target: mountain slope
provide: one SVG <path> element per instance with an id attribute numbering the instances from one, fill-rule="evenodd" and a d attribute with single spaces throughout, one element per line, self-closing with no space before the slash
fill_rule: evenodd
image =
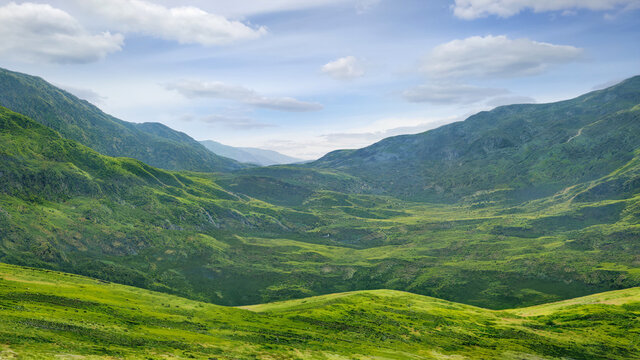
<path id="1" fill-rule="evenodd" d="M 226 145 L 210 140 L 207 140 L 199 142 L 208 149 L 217 155 L 233 159 L 240 162 L 266 166 L 282 164 L 290 164 L 304 161 L 301 159 L 295 158 L 270 150 L 266 150 L 257 148 L 243 147 L 234 147 Z"/>
<path id="2" fill-rule="evenodd" d="M 635 150 L 640 147 L 640 113 L 637 106 L 640 102 L 640 75 L 609 88 L 590 93 L 571 100 L 548 104 L 516 105 L 505 106 L 471 116 L 465 121 L 451 124 L 419 134 L 392 137 L 360 150 L 345 150 L 333 152 L 307 166 L 338 170 L 362 178 L 377 192 L 418 200 L 453 202 L 482 191 L 492 191 L 494 199 L 528 200 L 551 195 L 569 186 L 599 178 L 613 171 L 631 159 Z"/>
<path id="3" fill-rule="evenodd" d="M 58 133 L 21 115 L 0 107 L 0 217 L 0 257 L 1 261 L 58 269 L 91 275 L 96 277 L 226 303 L 236 302 L 236 297 L 246 297 L 242 286 L 232 285 L 238 276 L 250 278 L 265 270 L 232 269 L 243 261 L 231 262 L 221 253 L 230 246 L 221 239 L 235 244 L 234 251 L 241 251 L 244 247 L 233 234 L 241 230 L 252 231 L 257 228 L 266 235 L 274 231 L 290 232 L 299 227 L 304 228 L 319 220 L 311 214 L 244 199 L 224 190 L 214 182 L 208 174 L 180 174 L 154 168 L 137 160 L 104 156 L 71 140 L 61 138 Z M 224 276 L 230 278 L 213 286 L 209 281 L 217 271 L 213 266 L 230 266 Z M 255 299 L 261 298 L 259 293 L 249 293 Z M 273 273 L 272 282 L 282 278 Z M 256 286 L 249 281 L 246 286 Z"/>
<path id="4" fill-rule="evenodd" d="M 123 121 L 106 114 L 86 101 L 82 100 L 67 92 L 53 86 L 40 78 L 0 69 L 0 105 L 27 116 L 57 131 L 64 137 L 76 141 L 105 155 L 135 158 L 156 167 L 173 170 L 212 171 L 227 171 L 243 168 L 238 162 L 213 154 L 196 141 L 186 135 L 159 124 L 136 124 Z"/>
<path id="5" fill-rule="evenodd" d="M 439 359 L 450 358 L 473 359 L 639 359 L 638 330 L 640 326 L 640 289 L 636 288 L 537 307 L 498 312 L 401 292 L 381 290 L 336 294 L 287 302 L 247 307 L 252 311 L 218 306 L 62 273 L 0 264 L 0 358 L 29 358 L 80 357 L 94 359 L 109 357 L 133 359 L 163 358 L 234 359 L 352 359 L 356 358 L 399 359 Z"/>
<path id="6" fill-rule="evenodd" d="M 640 155 L 604 177 L 538 201 L 511 207 L 477 204 L 436 205 L 406 202 L 390 197 L 350 194 L 315 188 L 315 182 L 341 187 L 358 186 L 351 176 L 297 167 L 264 168 L 260 175 L 183 173 L 161 170 L 132 159 L 107 157 L 71 140 L 61 138 L 58 133 L 19 114 L 0 108 L 0 262 L 66 271 L 225 305 L 244 305 L 346 291 L 382 288 L 397 289 L 495 309 L 538 304 L 610 290 L 640 285 L 639 246 L 640 197 L 637 178 L 640 173 Z M 269 177 L 272 172 L 290 170 L 291 176 L 282 181 Z"/>

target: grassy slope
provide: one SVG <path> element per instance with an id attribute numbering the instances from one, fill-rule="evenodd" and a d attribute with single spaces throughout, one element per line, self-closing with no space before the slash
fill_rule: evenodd
<path id="1" fill-rule="evenodd" d="M 218 156 L 212 153 L 196 141 L 185 134 L 156 123 L 135 124 L 120 120 L 104 113 L 99 109 L 86 101 L 79 99 L 73 95 L 50 84 L 40 78 L 10 71 L 0 68 L 0 105 L 25 115 L 59 132 L 63 137 L 74 140 L 106 155 L 131 157 L 163 169 L 202 171 L 227 171 L 239 169 L 246 166 L 233 160 Z"/>
<path id="2" fill-rule="evenodd" d="M 280 303 L 253 306 L 243 309 L 223 307 L 63 273 L 0 264 L 0 357 L 4 359 L 77 358 L 123 358 L 158 359 L 177 358 L 230 359 L 479 359 L 552 359 L 556 358 L 593 359 L 640 359 L 640 289 L 636 288 L 532 308 L 504 311 L 494 311 L 396 291 L 379 290 L 337 294 Z"/>
<path id="3" fill-rule="evenodd" d="M 21 115 L 0 108 L 0 172 L 3 180 L 0 185 L 0 256 L 5 261 L 72 271 L 129 284 L 148 287 L 221 302 L 237 301 L 237 294 L 218 295 L 222 289 L 210 286 L 211 279 L 217 278 L 219 286 L 227 286 L 239 280 L 232 275 L 237 272 L 249 277 L 267 270 L 257 267 L 249 272 L 233 268 L 248 265 L 251 249 L 246 249 L 234 233 L 238 228 L 251 232 L 259 228 L 261 233 L 291 231 L 299 227 L 303 228 L 317 220 L 312 214 L 274 206 L 250 199 L 243 199 L 222 189 L 211 180 L 212 175 L 172 173 L 151 167 L 133 159 L 106 157 L 72 141 L 61 138 L 57 133 Z M 231 262 L 229 256 L 240 258 L 238 262 Z M 222 275 L 218 267 L 228 267 Z M 231 255 L 220 254 L 229 248 Z M 278 275 L 270 281 L 280 281 Z"/>
<path id="4" fill-rule="evenodd" d="M 515 105 L 505 106 L 476 114 L 463 121 L 443 126 L 420 134 L 391 137 L 365 148 L 331 153 L 307 166 L 340 170 L 363 179 L 373 191 L 407 198 L 441 202 L 454 202 L 480 191 L 503 190 L 490 194 L 492 200 L 528 200 L 549 196 L 569 186 L 599 178 L 613 171 L 633 157 L 633 153 L 640 145 L 640 111 L 626 111 L 640 105 L 640 75 L 607 89 L 592 92 L 571 100 L 547 104 Z"/>
<path id="5" fill-rule="evenodd" d="M 355 290 L 386 288 L 407 291 L 490 308 L 507 308 L 560 300 L 608 290 L 640 285 L 639 233 L 640 201 L 633 190 L 640 168 L 637 158 L 604 178 L 567 189 L 553 197 L 510 208 L 475 199 L 456 205 L 435 205 L 410 203 L 387 197 L 344 194 L 310 187 L 315 182 L 336 186 L 358 184 L 355 178 L 326 171 L 280 167 L 293 173 L 287 183 L 269 177 L 270 167 L 251 175 L 228 176 L 165 172 L 131 159 L 105 157 L 75 142 L 61 138 L 55 132 L 22 116 L 4 110 L 0 112 L 0 259 L 4 262 L 60 270 L 227 305 L 241 305 Z"/>

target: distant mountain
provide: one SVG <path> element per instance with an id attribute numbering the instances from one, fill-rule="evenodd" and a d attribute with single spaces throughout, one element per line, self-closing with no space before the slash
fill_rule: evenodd
<path id="1" fill-rule="evenodd" d="M 304 161 L 304 160 L 288 156 L 275 151 L 256 148 L 244 147 L 234 147 L 222 144 L 218 142 L 209 140 L 199 142 L 208 149 L 217 155 L 233 159 L 240 162 L 254 164 L 263 166 L 298 163 Z"/>
<path id="2" fill-rule="evenodd" d="M 59 132 L 63 137 L 77 141 L 105 155 L 134 158 L 154 166 L 171 170 L 187 170 L 208 172 L 215 171 L 229 171 L 239 169 L 246 166 L 233 160 L 218 156 L 209 151 L 196 141 L 185 134 L 156 123 L 137 124 L 124 121 L 106 114 L 92 104 L 50 84 L 41 78 L 14 72 L 0 68 L 0 105 L 30 117 L 34 120 Z"/>
<path id="3" fill-rule="evenodd" d="M 571 100 L 547 104 L 513 105 L 499 107 L 491 111 L 480 112 L 464 121 L 451 124 L 419 134 L 391 137 L 359 150 L 341 150 L 330 153 L 318 160 L 306 165 L 317 169 L 338 170 L 360 178 L 372 188 L 371 192 L 394 195 L 409 199 L 443 202 L 458 201 L 470 196 L 477 199 L 484 196 L 494 201 L 502 199 L 525 200 L 548 196 L 570 186 L 602 177 L 629 162 L 640 146 L 640 75 L 606 89 L 589 93 Z"/>

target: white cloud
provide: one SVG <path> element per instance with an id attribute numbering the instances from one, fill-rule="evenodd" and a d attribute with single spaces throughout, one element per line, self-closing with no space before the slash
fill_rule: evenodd
<path id="1" fill-rule="evenodd" d="M 505 36 L 489 36 L 484 37 L 476 36 L 460 40 L 455 40 L 435 47 L 425 59 L 420 69 L 433 78 L 492 77 L 513 77 L 539 74 L 553 65 L 568 63 L 577 60 L 582 56 L 583 50 L 572 46 L 558 45 L 524 39 L 510 39 Z"/>
<path id="2" fill-rule="evenodd" d="M 245 0 L 223 1 L 199 0 L 190 0 L 189 3 L 200 8 L 235 18 L 244 17 L 260 14 L 278 13 L 292 11 L 298 11 L 326 7 L 354 8 L 357 13 L 363 13 L 369 10 L 379 3 L 382 0 Z M 162 0 L 163 3 L 178 4 L 183 0 Z"/>
<path id="3" fill-rule="evenodd" d="M 618 84 L 624 80 L 626 79 L 616 79 L 614 80 L 606 81 L 606 82 L 595 85 L 591 90 L 601 90 Z"/>
<path id="4" fill-rule="evenodd" d="M 509 92 L 504 89 L 498 89 L 478 87 L 470 85 L 458 84 L 450 85 L 421 85 L 404 91 L 402 95 L 407 101 L 414 102 L 424 102 L 436 104 L 472 104 L 499 95 L 507 94 Z"/>
<path id="5" fill-rule="evenodd" d="M 283 111 L 300 112 L 322 110 L 322 104 L 301 101 L 290 97 L 270 97 L 264 96 L 251 89 L 246 88 L 242 86 L 231 85 L 220 82 L 205 82 L 184 80 L 175 83 L 167 84 L 167 89 L 174 90 L 189 98 L 207 98 L 232 100 L 257 107 Z"/>
<path id="6" fill-rule="evenodd" d="M 538 12 L 584 9 L 596 11 L 638 8 L 640 4 L 639 0 L 455 0 L 455 5 L 453 5 L 454 13 L 457 17 L 464 19 L 472 19 L 494 15 L 502 17 L 510 17 L 528 9 Z"/>
<path id="7" fill-rule="evenodd" d="M 423 61 L 420 68 L 430 79 L 434 83 L 419 86 L 405 90 L 401 95 L 409 102 L 424 102 L 434 104 L 472 104 L 487 100 L 487 105 L 502 105 L 519 99 L 512 96 L 497 98 L 497 96 L 510 94 L 508 90 L 502 89 L 479 87 L 460 83 L 461 80 L 475 79 L 519 77 L 540 74 L 552 66 L 571 62 L 577 60 L 582 56 L 583 50 L 572 46 L 557 45 L 524 39 L 510 39 L 505 36 L 475 36 L 460 40 L 455 40 L 436 46 Z M 531 98 L 518 98 L 524 102 L 530 102 Z"/>
<path id="8" fill-rule="evenodd" d="M 63 63 L 86 63 L 99 60 L 111 53 L 121 50 L 123 43 L 123 35 L 105 32 L 101 34 L 91 34 L 82 27 L 75 18 L 61 10 L 45 4 L 24 3 L 18 4 L 12 2 L 0 8 L 0 55 L 19 61 Z"/>
<path id="9" fill-rule="evenodd" d="M 332 148 L 357 148 L 367 146 L 388 137 L 406 134 L 411 134 L 420 133 L 428 130 L 433 129 L 445 124 L 460 120 L 457 116 L 442 118 L 416 117 L 387 117 L 379 119 L 363 127 L 351 129 L 347 131 L 323 134 L 320 137 Z"/>
<path id="10" fill-rule="evenodd" d="M 239 21 L 229 20 L 223 16 L 207 12 L 199 8 L 191 6 L 174 7 L 170 8 L 144 0 L 75 0 L 80 4 L 93 13 L 110 21 L 112 26 L 124 32 L 136 32 L 185 44 L 218 45 L 230 43 L 235 41 L 259 38 L 267 32 L 264 27 L 253 28 Z"/>
<path id="11" fill-rule="evenodd" d="M 511 96 L 505 96 L 499 97 L 492 99 L 485 104 L 492 107 L 516 104 L 534 104 L 537 102 L 534 98 L 526 96 L 519 96 L 513 95 Z"/>
<path id="12" fill-rule="evenodd" d="M 367 146 L 389 137 L 401 135 L 422 133 L 422 132 L 433 129 L 451 122 L 448 120 L 443 120 L 439 121 L 427 122 L 418 125 L 397 127 L 381 131 L 332 133 L 322 135 L 322 138 L 329 144 L 334 147 L 341 148 L 359 148 Z"/>
<path id="13" fill-rule="evenodd" d="M 270 138 L 252 143 L 247 143 L 243 146 L 255 146 L 274 150 L 304 159 L 316 159 L 331 151 L 339 149 L 349 149 L 365 147 L 390 136 L 419 133 L 456 121 L 463 120 L 459 117 L 428 118 L 424 117 L 401 116 L 397 117 L 386 117 L 373 121 L 362 127 L 357 127 L 331 133 L 308 133 L 297 134 L 288 138 Z"/>
<path id="14" fill-rule="evenodd" d="M 364 70 L 358 59 L 353 56 L 345 56 L 347 57 L 340 58 L 334 61 L 328 63 L 323 66 L 321 70 L 326 74 L 335 79 L 340 80 L 349 80 L 361 77 L 365 74 Z"/>
<path id="15" fill-rule="evenodd" d="M 56 86 L 74 95 L 79 98 L 91 102 L 89 103 L 97 104 L 102 103 L 107 98 L 92 90 L 93 89 L 72 86 L 59 84 L 53 84 Z"/>
<path id="16" fill-rule="evenodd" d="M 356 7 L 356 11 L 360 14 L 361 14 L 365 13 L 373 8 L 378 5 L 381 1 L 382 0 L 357 0 L 355 7 Z"/>
<path id="17" fill-rule="evenodd" d="M 188 122 L 192 121 L 196 121 L 215 125 L 219 125 L 230 128 L 243 130 L 260 129 L 274 127 L 276 125 L 259 122 L 249 117 L 235 116 L 221 115 L 218 114 L 214 115 L 203 116 L 185 115 L 179 120 Z"/>

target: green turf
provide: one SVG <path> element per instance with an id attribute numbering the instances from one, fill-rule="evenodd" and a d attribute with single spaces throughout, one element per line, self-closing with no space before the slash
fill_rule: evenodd
<path id="1" fill-rule="evenodd" d="M 602 294 L 536 307 L 502 311 L 495 311 L 397 291 L 381 290 L 351 292 L 241 308 L 224 307 L 63 273 L 0 264 L 0 359 L 81 359 L 125 358 L 131 359 L 495 359 L 638 359 L 640 355 L 640 289 L 636 288 Z"/>

